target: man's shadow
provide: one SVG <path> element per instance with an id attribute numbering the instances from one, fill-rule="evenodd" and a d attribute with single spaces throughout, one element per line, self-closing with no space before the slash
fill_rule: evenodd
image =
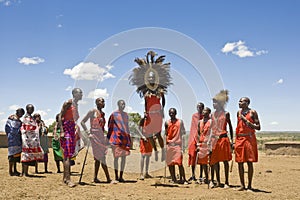
<path id="1" fill-rule="evenodd" d="M 256 188 L 252 188 L 251 191 L 251 192 L 258 193 L 265 193 L 269 194 L 273 192 L 269 191 L 267 191 Z M 232 188 L 236 189 L 240 187 L 240 185 L 230 185 L 230 188 Z M 243 190 L 246 191 L 247 191 L 247 189 Z M 221 186 L 222 188 L 222 183 Z"/>
<path id="2" fill-rule="evenodd" d="M 259 193 L 257 192 L 264 193 L 268 193 L 268 194 L 273 192 L 269 191 L 267 191 L 259 189 L 256 189 L 252 188 L 252 192 Z"/>
<path id="3" fill-rule="evenodd" d="M 122 184 L 123 183 L 136 183 L 138 181 L 136 180 L 126 180 L 118 182 Z"/>
<path id="4" fill-rule="evenodd" d="M 46 178 L 46 176 L 37 175 L 29 174 L 28 175 L 24 175 L 24 177 L 33 178 Z"/>

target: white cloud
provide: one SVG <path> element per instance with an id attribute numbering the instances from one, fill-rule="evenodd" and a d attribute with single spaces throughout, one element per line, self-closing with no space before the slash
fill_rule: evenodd
<path id="1" fill-rule="evenodd" d="M 4 4 L 6 6 L 10 6 L 11 5 L 11 1 L 5 1 Z"/>
<path id="2" fill-rule="evenodd" d="M 112 45 L 116 47 L 120 45 L 118 43 L 114 43 L 114 44 Z"/>
<path id="3" fill-rule="evenodd" d="M 8 7 L 9 6 L 13 5 L 14 4 L 20 4 L 21 2 L 21 0 L 0 0 L 0 4 L 4 4 L 3 5 Z"/>
<path id="4" fill-rule="evenodd" d="M 109 73 L 110 69 L 106 67 L 101 67 L 97 64 L 90 62 L 86 63 L 82 62 L 80 63 L 72 68 L 73 69 L 65 69 L 64 72 L 65 75 L 70 75 L 72 79 L 79 80 L 97 80 L 102 82 L 103 81 L 106 79 L 112 78 L 116 78 L 115 77 L 113 74 Z"/>
<path id="5" fill-rule="evenodd" d="M 30 57 L 32 58 L 26 57 L 22 57 L 24 58 L 18 58 L 20 64 L 28 65 L 33 64 L 33 65 L 37 64 L 42 63 L 45 61 L 43 58 L 37 57 Z"/>
<path id="6" fill-rule="evenodd" d="M 52 110 L 48 108 L 46 111 L 49 112 Z"/>
<path id="7" fill-rule="evenodd" d="M 106 67 L 109 71 L 113 68 L 115 67 L 112 65 L 107 65 Z"/>
<path id="8" fill-rule="evenodd" d="M 248 57 L 259 56 L 268 53 L 268 51 L 264 50 L 255 51 L 250 49 L 246 46 L 244 41 L 239 40 L 238 42 L 229 42 L 225 44 L 221 51 L 226 54 L 231 53 L 234 55 L 236 55 L 241 58 Z"/>
<path id="9" fill-rule="evenodd" d="M 130 106 L 126 105 L 125 110 L 125 112 L 130 113 L 138 113 L 138 111 L 136 111 Z"/>
<path id="10" fill-rule="evenodd" d="M 275 121 L 274 121 L 269 124 L 271 125 L 278 125 L 279 123 Z"/>
<path id="11" fill-rule="evenodd" d="M 78 102 L 78 104 L 85 105 L 89 102 L 87 101 L 82 100 Z"/>
<path id="12" fill-rule="evenodd" d="M 68 86 L 65 90 L 67 91 L 71 91 L 72 90 L 72 86 Z"/>
<path id="13" fill-rule="evenodd" d="M 284 82 L 282 78 L 280 79 L 275 83 L 278 84 L 283 84 L 283 82 Z"/>
<path id="14" fill-rule="evenodd" d="M 48 126 L 52 124 L 55 120 L 56 119 L 50 118 L 48 119 L 43 119 L 44 122 L 46 126 Z"/>
<path id="15" fill-rule="evenodd" d="M 99 97 L 101 97 L 105 99 L 107 99 L 109 96 L 108 92 L 107 94 L 107 90 L 106 88 L 104 89 L 96 89 L 93 91 L 89 92 L 87 99 L 88 98 L 95 99 Z"/>
<path id="16" fill-rule="evenodd" d="M 42 120 L 44 120 L 44 118 L 48 115 L 47 111 L 41 110 L 37 110 L 33 112 L 36 113 L 37 113 L 41 115 Z"/>
<path id="17" fill-rule="evenodd" d="M 11 105 L 10 107 L 9 105 L 9 110 L 14 110 L 15 111 L 19 108 L 21 107 L 18 105 Z"/>
<path id="18" fill-rule="evenodd" d="M 9 0 L 0 0 L 0 4 L 1 3 L 5 6 L 9 6 L 13 3 Z"/>
<path id="19" fill-rule="evenodd" d="M 60 14 L 56 16 L 57 19 L 63 17 L 63 16 L 64 15 Z"/>
<path id="20" fill-rule="evenodd" d="M 252 57 L 254 56 L 254 52 L 250 51 L 247 46 L 243 45 L 239 45 L 238 47 L 237 45 L 237 50 L 232 51 L 233 54 L 238 56 L 242 58 L 247 57 Z"/>
<path id="21" fill-rule="evenodd" d="M 0 115 L 4 115 L 5 113 L 4 112 L 0 112 Z"/>
<path id="22" fill-rule="evenodd" d="M 224 53 L 229 53 L 233 51 L 237 46 L 244 45 L 244 42 L 240 41 L 236 42 L 230 43 L 226 43 L 222 49 L 220 50 Z"/>
<path id="23" fill-rule="evenodd" d="M 269 52 L 265 50 L 259 50 L 261 51 L 257 51 L 256 54 L 256 55 L 261 56 L 259 55 L 267 54 Z"/>
<path id="24" fill-rule="evenodd" d="M 0 122 L 0 130 L 2 131 L 3 130 L 4 132 L 4 128 L 7 121 L 7 119 L 1 119 Z"/>
<path id="25" fill-rule="evenodd" d="M 58 24 L 57 27 L 58 28 L 62 28 L 64 26 L 62 24 Z"/>

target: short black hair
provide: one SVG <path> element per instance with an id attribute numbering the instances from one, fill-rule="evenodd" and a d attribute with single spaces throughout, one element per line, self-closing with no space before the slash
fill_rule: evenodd
<path id="1" fill-rule="evenodd" d="M 72 95 L 73 95 L 78 92 L 82 92 L 83 91 L 79 88 L 74 88 L 72 91 Z"/>
<path id="2" fill-rule="evenodd" d="M 209 111 L 209 113 L 211 113 L 211 109 L 209 107 L 205 107 L 204 109 Z"/>
<path id="3" fill-rule="evenodd" d="M 100 97 L 96 98 L 95 103 L 97 103 L 97 101 L 101 99 L 101 100 L 105 100 L 103 99 L 105 98 Z"/>
<path id="4" fill-rule="evenodd" d="M 175 114 L 177 114 L 177 110 L 175 108 L 171 108 L 170 107 L 169 112 L 172 110 L 174 110 Z"/>
<path id="5" fill-rule="evenodd" d="M 125 103 L 125 101 L 121 99 L 120 100 L 119 99 L 117 103 L 118 107 L 119 105 L 122 101 Z"/>
<path id="6" fill-rule="evenodd" d="M 245 99 L 245 100 L 248 104 L 249 106 L 250 102 L 250 99 L 247 97 L 241 97 Z"/>
<path id="7" fill-rule="evenodd" d="M 198 107 L 198 105 L 203 108 L 204 108 L 204 103 L 200 102 L 198 102 L 197 105 Z"/>
<path id="8" fill-rule="evenodd" d="M 25 110 L 22 108 L 18 108 L 16 111 L 16 113 L 21 113 L 23 116 L 25 114 Z"/>
<path id="9" fill-rule="evenodd" d="M 26 106 L 26 110 L 30 109 L 29 108 L 29 107 L 33 107 L 33 108 L 35 107 L 31 104 L 27 104 Z"/>

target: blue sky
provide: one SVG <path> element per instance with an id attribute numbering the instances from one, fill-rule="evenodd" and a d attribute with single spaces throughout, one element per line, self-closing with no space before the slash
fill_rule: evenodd
<path id="1" fill-rule="evenodd" d="M 135 88 L 129 85 L 127 79 L 130 72 L 136 65 L 133 61 L 135 57 L 143 57 L 148 50 L 152 49 L 166 56 L 166 61 L 171 62 L 171 66 L 174 84 L 168 91 L 166 108 L 175 107 L 179 109 L 178 116 L 184 119 L 187 129 L 189 129 L 191 115 L 195 110 L 196 102 L 203 101 L 207 107 L 212 107 L 210 87 L 200 68 L 200 74 L 186 57 L 175 53 L 169 49 L 156 49 L 152 47 L 141 49 L 128 49 L 126 53 L 105 64 L 106 53 L 101 53 L 101 45 L 116 35 L 142 29 L 146 27 L 156 27 L 159 32 L 164 30 L 181 34 L 200 46 L 205 57 L 198 56 L 208 69 L 216 69 L 225 88 L 230 91 L 230 99 L 227 106 L 235 128 L 239 97 L 250 96 L 251 107 L 257 110 L 262 124 L 262 130 L 266 131 L 287 130 L 300 131 L 298 115 L 300 109 L 296 104 L 300 99 L 299 86 L 300 18 L 300 2 L 295 0 L 283 1 L 186 1 L 181 3 L 172 1 L 58 1 L 26 1 L 0 0 L 0 82 L 1 86 L 0 117 L 1 131 L 7 118 L 18 107 L 24 107 L 31 102 L 47 123 L 51 122 L 59 111 L 63 102 L 71 97 L 71 88 L 75 86 L 89 87 L 94 90 L 84 90 L 84 98 L 80 105 L 80 114 L 82 118 L 87 111 L 93 107 L 93 98 L 100 95 L 106 97 L 106 107 L 104 111 L 109 115 L 116 107 L 116 99 L 125 95 L 129 111 L 143 112 L 142 100 L 134 92 Z M 187 55 L 198 53 L 184 46 L 185 41 L 173 41 L 173 46 Z M 127 41 L 115 41 L 107 51 L 129 47 L 123 45 Z M 82 74 L 82 68 L 89 69 L 87 74 Z M 138 41 L 138 38 L 132 37 L 129 42 Z M 161 37 L 162 42 L 170 38 Z M 147 36 L 151 40 L 148 35 L 141 35 L 144 40 Z"/>

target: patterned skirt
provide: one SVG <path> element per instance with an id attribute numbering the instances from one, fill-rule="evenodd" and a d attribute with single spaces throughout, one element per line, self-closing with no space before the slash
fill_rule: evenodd
<path id="1" fill-rule="evenodd" d="M 63 123 L 64 137 L 60 139 L 60 143 L 63 151 L 64 158 L 70 158 L 74 155 L 75 151 L 76 142 L 75 137 L 75 127 L 76 125 L 74 121 L 72 120 L 64 120 Z"/>

